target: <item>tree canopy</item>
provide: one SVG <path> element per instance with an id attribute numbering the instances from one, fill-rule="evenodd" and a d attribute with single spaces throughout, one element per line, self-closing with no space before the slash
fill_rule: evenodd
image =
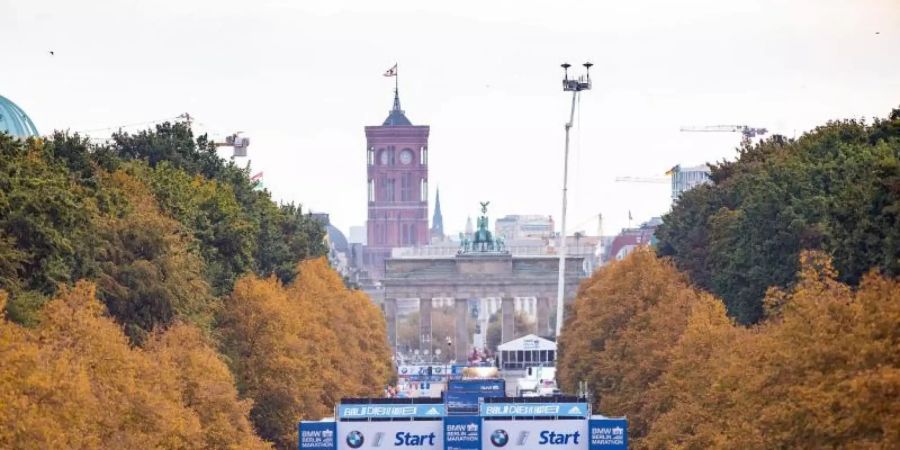
<path id="1" fill-rule="evenodd" d="M 342 395 L 376 395 L 392 374 L 384 321 L 379 310 L 362 292 L 347 289 L 325 260 L 324 228 L 296 204 L 277 204 L 249 180 L 249 170 L 221 160 L 205 136 L 195 138 L 186 124 L 165 124 L 133 135 L 118 133 L 109 144 L 93 144 L 85 137 L 63 133 L 22 141 L 0 132 L 0 361 L 0 448 L 187 448 L 231 449 L 296 448 L 296 421 L 323 417 Z"/>
<path id="2" fill-rule="evenodd" d="M 300 260 L 325 254 L 323 227 L 297 206 L 275 204 L 267 191 L 255 190 L 247 171 L 217 157 L 214 146 L 203 135 L 195 139 L 187 125 L 166 123 L 134 135 L 115 133 L 111 144 L 92 144 L 85 137 L 58 132 L 45 139 L 18 140 L 0 133 L 0 288 L 10 293 L 7 309 L 11 320 L 31 324 L 42 304 L 62 286 L 83 278 L 97 280 L 101 298 L 133 339 L 140 341 L 156 324 L 166 324 L 179 314 L 206 329 L 218 301 L 213 297 L 228 294 L 237 278 L 251 272 L 265 277 L 273 273 L 286 283 L 295 276 L 294 265 Z"/>
<path id="3" fill-rule="evenodd" d="M 803 252 L 799 255 L 797 281 L 790 289 L 771 288 L 765 296 L 766 320 L 748 329 L 727 317 L 723 302 L 689 285 L 670 263 L 660 260 L 648 251 L 639 251 L 601 271 L 582 287 L 560 340 L 559 376 L 564 388 L 572 391 L 580 380 L 589 381 L 599 414 L 628 416 L 632 447 L 640 449 L 771 448 L 887 448 L 900 438 L 900 280 L 870 271 L 855 288 L 840 281 L 829 257 L 821 252 Z"/>
<path id="4" fill-rule="evenodd" d="M 753 145 L 745 144 L 738 151 L 738 159 L 710 165 L 712 184 L 698 187 L 683 194 L 657 231 L 659 254 L 673 258 L 678 268 L 688 273 L 694 283 L 724 299 L 728 313 L 743 324 L 754 323 L 763 316 L 763 297 L 769 286 L 789 287 L 796 279 L 798 254 L 804 250 L 822 250 L 832 257 L 840 280 L 855 286 L 872 267 L 891 275 L 900 274 L 900 109 L 895 109 L 887 119 L 834 121 L 806 133 L 796 140 L 775 136 Z"/>

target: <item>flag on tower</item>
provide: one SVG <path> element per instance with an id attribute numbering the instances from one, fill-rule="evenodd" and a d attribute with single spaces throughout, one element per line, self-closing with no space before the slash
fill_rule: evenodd
<path id="1" fill-rule="evenodd" d="M 393 77 L 397 76 L 397 65 L 395 62 L 395 65 L 388 69 L 383 75 L 383 76 L 388 77 Z"/>
<path id="2" fill-rule="evenodd" d="M 252 181 L 261 181 L 261 180 L 263 177 L 263 172 L 261 171 L 250 177 L 251 182 Z"/>
<path id="3" fill-rule="evenodd" d="M 629 221 L 632 220 L 632 215 L 630 209 L 628 212 L 628 219 Z"/>

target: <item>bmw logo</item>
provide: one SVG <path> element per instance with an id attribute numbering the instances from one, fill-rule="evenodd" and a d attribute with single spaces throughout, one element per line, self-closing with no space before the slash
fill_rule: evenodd
<path id="1" fill-rule="evenodd" d="M 505 430 L 499 429 L 493 432 L 490 437 L 490 440 L 493 445 L 497 447 L 504 447 L 508 443 L 509 439 L 508 433 Z"/>
<path id="2" fill-rule="evenodd" d="M 347 436 L 346 441 L 347 445 L 351 448 L 355 449 L 359 448 L 363 445 L 364 441 L 364 437 L 362 433 L 358 431 L 351 431 Z"/>

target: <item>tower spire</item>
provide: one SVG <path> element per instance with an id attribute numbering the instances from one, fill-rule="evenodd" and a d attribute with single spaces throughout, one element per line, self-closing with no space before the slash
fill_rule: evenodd
<path id="1" fill-rule="evenodd" d="M 435 239 L 439 240 L 443 240 L 444 234 L 439 192 L 439 187 L 437 187 L 436 192 L 436 196 L 434 213 L 433 215 L 431 232 L 433 240 Z"/>
<path id="2" fill-rule="evenodd" d="M 403 112 L 400 104 L 398 87 L 395 86 L 395 94 L 393 102 L 392 113 L 394 112 L 398 112 L 402 114 Z"/>

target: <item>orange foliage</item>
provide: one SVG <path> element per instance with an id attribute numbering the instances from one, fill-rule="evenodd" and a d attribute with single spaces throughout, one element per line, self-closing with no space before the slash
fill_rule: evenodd
<path id="1" fill-rule="evenodd" d="M 172 365 L 167 363 L 169 353 L 130 348 L 121 328 L 104 315 L 104 308 L 96 298 L 94 285 L 80 281 L 43 308 L 39 325 L 33 331 L 0 319 L 0 435 L 0 448 L 81 448 L 94 449 L 117 448 L 226 448 L 255 443 L 255 448 L 264 448 L 246 429 L 231 433 L 232 441 L 211 435 L 217 432 L 195 407 L 210 405 L 184 403 L 184 386 L 207 383 L 206 374 L 188 373 L 173 376 Z M 221 382 L 228 383 L 229 377 L 221 361 L 208 359 L 204 363 Z M 211 348 L 194 343 L 195 355 L 212 354 Z M 223 407 L 240 412 L 245 406 L 231 396 L 232 405 Z M 179 329 L 182 336 L 199 335 L 197 329 L 189 332 Z"/>
<path id="2" fill-rule="evenodd" d="M 900 281 L 869 273 L 856 290 L 839 282 L 828 258 L 816 252 L 803 252 L 797 284 L 789 290 L 771 289 L 766 298 L 767 320 L 753 328 L 738 327 L 727 317 L 721 301 L 691 289 L 671 267 L 648 252 L 639 252 L 599 272 L 583 286 L 561 340 L 560 376 L 568 386 L 587 378 L 600 398 L 598 412 L 610 415 L 628 414 L 633 434 L 632 447 L 653 449 L 896 448 L 900 435 Z"/>
<path id="3" fill-rule="evenodd" d="M 666 368 L 670 351 L 686 326 L 688 312 L 701 296 L 670 263 L 659 259 L 649 250 L 638 250 L 624 260 L 611 264 L 582 284 L 560 339 L 559 376 L 564 388 L 573 393 L 579 381 L 588 381 L 591 390 L 596 394 L 598 410 L 608 415 L 628 415 L 631 436 L 638 438 L 645 433 L 654 407 L 643 394 L 656 381 Z"/>
<path id="4" fill-rule="evenodd" d="M 276 444 L 280 448 L 293 448 L 296 444 L 296 422 L 302 419 L 317 419 L 330 415 L 337 400 L 345 396 L 375 395 L 387 381 L 390 374 L 390 355 L 387 344 L 385 323 L 379 309 L 363 294 L 346 288 L 338 275 L 321 259 L 302 262 L 298 267 L 299 276 L 286 288 L 275 278 L 263 279 L 253 276 L 244 277 L 236 283 L 233 293 L 226 301 L 221 323 L 224 350 L 230 358 L 241 394 L 255 401 L 251 416 L 260 435 Z"/>

